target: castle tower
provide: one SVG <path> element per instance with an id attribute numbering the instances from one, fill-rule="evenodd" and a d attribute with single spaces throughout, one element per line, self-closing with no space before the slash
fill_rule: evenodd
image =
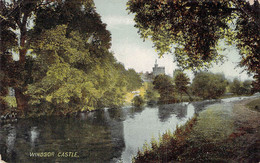
<path id="1" fill-rule="evenodd" d="M 159 67 L 157 63 L 157 58 L 155 61 L 155 64 L 153 68 L 153 75 L 154 77 L 160 74 L 165 74 L 165 67 Z"/>
<path id="2" fill-rule="evenodd" d="M 156 58 L 155 63 L 155 67 L 158 67 L 157 60 Z"/>

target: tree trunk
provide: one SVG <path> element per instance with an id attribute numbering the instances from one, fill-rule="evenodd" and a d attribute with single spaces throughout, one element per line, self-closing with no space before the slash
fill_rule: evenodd
<path id="1" fill-rule="evenodd" d="M 26 60 L 26 56 L 25 58 L 27 52 L 26 45 L 27 30 L 26 25 L 28 17 L 28 13 L 26 12 L 23 17 L 20 23 L 20 20 L 17 20 L 20 31 L 20 40 L 19 59 L 18 65 L 19 69 L 19 73 L 24 74 Z M 26 86 L 25 86 L 24 82 L 24 78 L 23 76 L 20 78 L 18 78 L 19 82 L 18 81 L 19 85 L 16 86 L 15 91 L 15 96 L 17 105 L 17 109 L 24 115 L 26 108 L 27 110 L 28 101 L 27 96 L 23 94 L 23 91 Z"/>
<path id="2" fill-rule="evenodd" d="M 17 106 L 18 111 L 19 111 L 23 114 L 24 114 L 26 109 L 27 109 L 27 105 L 28 101 L 27 98 L 23 93 L 21 89 L 17 88 L 15 88 L 15 95 Z"/>

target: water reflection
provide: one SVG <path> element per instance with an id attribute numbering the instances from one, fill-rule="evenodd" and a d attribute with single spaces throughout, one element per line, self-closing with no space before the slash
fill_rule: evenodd
<path id="1" fill-rule="evenodd" d="M 193 104 L 188 104 L 187 107 L 187 111 L 186 118 L 190 119 L 191 118 L 192 118 L 195 113 L 195 109 Z"/>
<path id="2" fill-rule="evenodd" d="M 182 103 L 178 104 L 164 105 L 140 108 L 130 107 L 126 107 L 118 109 L 103 109 L 87 113 L 81 113 L 74 117 L 66 118 L 52 117 L 37 119 L 20 120 L 19 123 L 12 127 L 1 127 L 0 136 L 0 151 L 4 160 L 11 162 L 84 162 L 116 162 L 120 160 L 127 163 L 131 161 L 132 157 L 136 155 L 138 149 L 142 149 L 143 144 L 147 141 L 149 145 L 151 138 L 158 139 L 158 136 L 168 130 L 174 131 L 177 124 L 183 124 L 199 110 L 206 104 L 195 103 L 195 104 Z M 30 157 L 28 152 L 55 152 L 56 156 L 49 158 Z M 65 151 L 78 152 L 79 158 L 65 158 L 57 157 L 57 152 L 67 152 Z"/>
<path id="3" fill-rule="evenodd" d="M 142 112 L 144 109 L 144 107 L 134 107 L 130 108 L 130 109 L 128 113 L 130 116 L 130 118 L 133 118 L 137 115 L 141 113 L 142 113 Z"/>
<path id="4" fill-rule="evenodd" d="M 6 141 L 7 147 L 7 153 L 9 154 L 13 151 L 15 143 L 16 137 L 16 128 L 11 128 L 9 131 L 9 135 L 8 133 Z"/>
<path id="5" fill-rule="evenodd" d="M 126 117 L 126 112 L 125 114 L 124 109 L 120 108 L 118 109 L 107 109 L 108 113 L 109 113 L 109 117 L 114 120 L 119 121 L 124 121 Z"/>
<path id="6" fill-rule="evenodd" d="M 187 113 L 187 106 L 189 106 L 185 103 L 181 103 L 179 104 L 175 104 L 161 105 L 159 106 L 159 110 L 158 115 L 161 122 L 165 122 L 166 121 L 174 115 L 179 119 L 181 119 L 185 117 L 186 117 Z"/>
<path id="7" fill-rule="evenodd" d="M 38 132 L 37 127 L 33 126 L 35 127 L 32 127 L 29 134 L 30 136 L 30 142 L 32 147 L 36 146 L 35 145 L 35 142 L 39 135 L 39 130 Z"/>

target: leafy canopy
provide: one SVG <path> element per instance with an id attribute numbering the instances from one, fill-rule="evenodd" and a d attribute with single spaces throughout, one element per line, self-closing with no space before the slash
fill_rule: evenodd
<path id="1" fill-rule="evenodd" d="M 219 97 L 225 93 L 227 85 L 227 80 L 226 80 L 224 75 L 222 74 L 216 74 L 205 72 L 198 72 L 200 73 L 196 74 L 193 80 L 191 85 L 193 93 L 193 94 L 198 96 L 204 99 L 214 99 Z"/>
<path id="2" fill-rule="evenodd" d="M 163 74 L 160 74 L 155 77 L 153 82 L 154 88 L 154 89 L 158 91 L 160 95 L 159 102 L 162 103 L 172 103 L 176 102 L 175 93 L 175 89 L 171 77 Z"/>
<path id="3" fill-rule="evenodd" d="M 184 72 L 180 71 L 176 70 L 178 71 L 175 71 L 173 80 L 175 85 L 175 87 L 178 93 L 181 94 L 181 97 L 183 93 L 187 93 L 188 91 L 188 85 L 190 84 L 190 80 L 186 74 Z"/>
<path id="4" fill-rule="evenodd" d="M 255 86 L 259 88 L 260 82 L 259 55 L 260 7 L 259 2 L 255 1 L 253 6 L 244 0 L 159 0 L 129 0 L 127 4 L 128 6 L 128 10 L 135 15 L 135 27 L 139 30 L 138 32 L 143 39 L 151 39 L 160 56 L 164 55 L 166 53 L 175 53 L 175 61 L 183 68 L 200 69 L 204 67 L 208 68 L 214 62 L 222 61 L 223 56 L 217 52 L 222 49 L 219 46 L 219 42 L 223 40 L 230 44 L 235 44 L 240 51 L 240 55 L 242 56 L 241 65 L 246 67 L 247 71 L 254 73 L 256 81 Z"/>
<path id="5" fill-rule="evenodd" d="M 139 88 L 141 84 L 140 76 L 133 70 L 126 70 L 122 64 L 118 63 L 109 49 L 111 45 L 111 39 L 110 32 L 106 29 L 106 25 L 101 20 L 100 15 L 96 12 L 94 4 L 92 0 L 77 0 L 73 1 L 69 0 L 46 1 L 36 0 L 19 0 L 10 2 L 0 1 L 1 8 L 0 12 L 1 34 L 1 45 L 3 42 L 4 47 L 1 46 L 0 60 L 1 64 L 1 74 L 0 78 L 1 90 L 1 95 L 6 95 L 7 87 L 14 87 L 16 96 L 17 105 L 19 110 L 26 110 L 34 116 L 57 114 L 66 114 L 81 111 L 97 109 L 101 107 L 118 107 L 123 105 L 127 91 Z M 14 61 L 9 53 L 14 51 L 18 53 L 19 57 L 18 61 Z M 15 30 L 21 32 L 16 35 Z M 2 104 L 4 104 L 0 98 Z"/>

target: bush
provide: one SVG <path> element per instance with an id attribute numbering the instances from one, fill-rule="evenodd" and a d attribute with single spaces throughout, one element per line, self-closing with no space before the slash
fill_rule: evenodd
<path id="1" fill-rule="evenodd" d="M 239 80 L 236 78 L 235 78 L 232 83 L 231 83 L 229 87 L 230 87 L 230 92 L 235 94 L 238 95 L 247 95 L 251 94 L 252 85 L 252 81 L 248 80 L 247 80 L 243 82 Z"/>
<path id="2" fill-rule="evenodd" d="M 205 72 L 201 72 L 197 74 L 196 74 L 191 86 L 193 91 L 193 94 L 200 97 L 204 99 L 215 99 L 219 97 L 225 93 L 226 88 L 227 84 L 227 80 L 226 80 L 224 75 L 222 74 L 216 74 Z"/>
<path id="3" fill-rule="evenodd" d="M 172 79 L 169 76 L 165 75 L 159 75 L 157 76 L 156 76 L 153 82 L 154 88 L 154 89 L 158 91 L 160 95 L 159 102 L 159 103 L 164 104 L 175 103 L 176 101 L 175 94 L 175 90 Z"/>
<path id="4" fill-rule="evenodd" d="M 132 101 L 132 105 L 136 107 L 140 107 L 144 105 L 144 101 L 142 97 L 140 96 L 135 96 Z"/>
<path id="5" fill-rule="evenodd" d="M 158 90 L 153 89 L 154 86 L 152 84 L 148 84 L 147 91 L 146 89 L 145 95 L 145 99 L 148 105 L 152 105 L 156 104 L 158 100 L 159 94 L 157 91 Z"/>

